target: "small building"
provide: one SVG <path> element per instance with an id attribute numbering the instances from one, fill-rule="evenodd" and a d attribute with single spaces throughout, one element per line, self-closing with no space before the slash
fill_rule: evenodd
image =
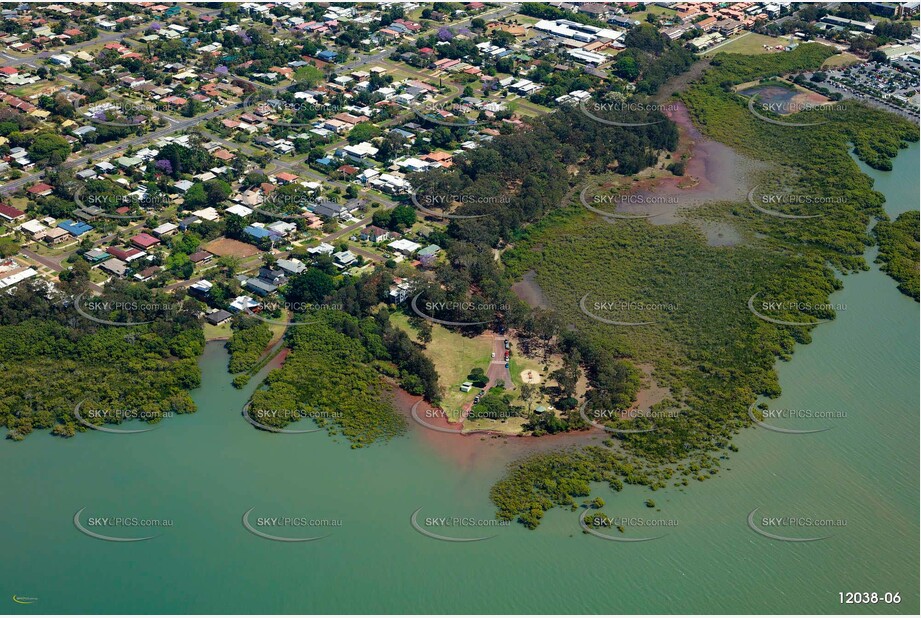
<path id="1" fill-rule="evenodd" d="M 306 270 L 306 265 L 298 259 L 279 259 L 276 263 L 277 267 L 283 271 L 288 275 L 296 275 Z"/>
<path id="2" fill-rule="evenodd" d="M 247 312 L 257 308 L 261 305 L 249 296 L 238 296 L 228 305 L 228 309 L 234 313 Z"/>
<path id="3" fill-rule="evenodd" d="M 20 263 L 12 259 L 8 259 L 0 263 L 0 289 L 6 289 L 39 274 L 36 270 L 30 267 L 21 265 Z"/>
<path id="4" fill-rule="evenodd" d="M 340 218 L 346 213 L 344 208 L 340 205 L 330 201 L 325 200 L 311 207 L 312 212 L 318 216 L 329 218 L 331 219 L 336 218 Z"/>
<path id="5" fill-rule="evenodd" d="M 346 250 L 333 254 L 334 263 L 339 269 L 345 268 L 354 263 L 358 259 L 350 250 Z"/>
<path id="6" fill-rule="evenodd" d="M 225 213 L 233 214 L 245 218 L 252 214 L 253 210 L 245 206 L 239 204 L 235 204 L 225 209 Z"/>
<path id="7" fill-rule="evenodd" d="M 84 253 L 83 256 L 89 263 L 95 265 L 112 258 L 113 256 L 106 252 L 96 248 L 94 248 Z"/>
<path id="8" fill-rule="evenodd" d="M 65 220 L 57 224 L 57 228 L 63 229 L 74 237 L 78 237 L 94 229 L 89 224 L 82 222 L 78 222 L 71 220 Z"/>
<path id="9" fill-rule="evenodd" d="M 53 190 L 52 186 L 45 183 L 38 183 L 27 189 L 28 193 L 34 196 L 39 196 L 44 197 L 52 194 Z"/>
<path id="10" fill-rule="evenodd" d="M 157 227 L 152 230 L 153 235 L 161 239 L 176 233 L 179 229 L 179 227 L 172 223 L 165 223 Z"/>
<path id="11" fill-rule="evenodd" d="M 160 240 L 146 233 L 141 233 L 129 239 L 129 242 L 137 248 L 145 251 L 156 245 L 160 244 Z"/>
<path id="12" fill-rule="evenodd" d="M 205 320 L 210 324 L 217 326 L 223 325 L 233 317 L 230 312 L 223 310 L 217 310 L 205 316 Z"/>
<path id="13" fill-rule="evenodd" d="M 155 274 L 161 270 L 160 266 L 152 265 L 134 274 L 133 278 L 141 282 L 145 282 L 151 279 Z"/>
<path id="14" fill-rule="evenodd" d="M 23 218 L 27 215 L 25 212 L 11 206 L 4 204 L 0 204 L 0 219 L 9 222 L 13 222 Z"/>
<path id="15" fill-rule="evenodd" d="M 307 248 L 307 252 L 313 255 L 331 255 L 335 250 L 334 246 L 325 242 L 321 242 L 318 246 Z"/>
<path id="16" fill-rule="evenodd" d="M 100 269 L 105 271 L 117 277 L 124 277 L 128 270 L 128 266 L 125 262 L 113 257 L 112 259 L 108 260 L 101 265 Z"/>
<path id="17" fill-rule="evenodd" d="M 196 216 L 192 215 L 183 219 L 179 222 L 179 226 L 180 230 L 184 231 L 193 225 L 201 223 L 201 219 Z"/>
<path id="18" fill-rule="evenodd" d="M 146 255 L 144 252 L 136 248 L 107 247 L 106 253 L 124 262 L 129 263 Z"/>
<path id="19" fill-rule="evenodd" d="M 252 226 L 248 226 L 244 228 L 243 232 L 247 234 L 253 238 L 258 240 L 270 238 L 273 238 L 274 236 L 272 232 L 263 227 Z"/>
<path id="20" fill-rule="evenodd" d="M 408 256 L 412 255 L 422 247 L 420 244 L 404 239 L 399 239 L 388 244 L 387 246 L 398 252 Z"/>
<path id="21" fill-rule="evenodd" d="M 74 238 L 67 230 L 59 227 L 54 227 L 43 234 L 42 240 L 51 245 L 56 245 Z"/>
<path id="22" fill-rule="evenodd" d="M 38 220 L 34 219 L 23 223 L 19 226 L 19 230 L 30 235 L 33 240 L 39 240 L 46 232 L 48 228 Z"/>
<path id="23" fill-rule="evenodd" d="M 387 240 L 390 238 L 390 234 L 388 230 L 373 225 L 367 227 L 360 233 L 360 239 L 375 243 Z"/>
<path id="24" fill-rule="evenodd" d="M 204 250 L 200 250 L 189 255 L 189 259 L 193 264 L 197 265 L 209 263 L 213 259 L 213 255 L 209 252 Z"/>
<path id="25" fill-rule="evenodd" d="M 429 257 L 433 257 L 437 255 L 441 250 L 440 246 L 433 244 L 431 244 L 418 251 L 418 255 L 420 258 Z"/>
<path id="26" fill-rule="evenodd" d="M 213 283 L 203 279 L 196 282 L 189 287 L 189 293 L 192 295 L 203 299 L 208 297 L 213 286 Z"/>
<path id="27" fill-rule="evenodd" d="M 266 296 L 277 291 L 278 285 L 271 283 L 260 278 L 250 278 L 245 281 L 244 287 L 249 290 L 260 296 Z"/>

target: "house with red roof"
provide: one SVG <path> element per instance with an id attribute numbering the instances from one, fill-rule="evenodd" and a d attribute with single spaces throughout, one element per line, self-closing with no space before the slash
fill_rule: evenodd
<path id="1" fill-rule="evenodd" d="M 141 250 L 133 248 L 107 247 L 106 252 L 116 258 L 125 262 L 130 262 L 145 255 Z"/>
<path id="2" fill-rule="evenodd" d="M 160 240 L 149 234 L 145 233 L 140 233 L 129 240 L 130 243 L 139 249 L 146 250 L 161 243 Z"/>
<path id="3" fill-rule="evenodd" d="M 234 154 L 225 149 L 217 149 L 211 154 L 216 158 L 222 161 L 228 162 L 235 158 Z"/>
<path id="4" fill-rule="evenodd" d="M 42 197 L 50 195 L 53 191 L 53 187 L 45 183 L 39 183 L 27 189 L 27 192 L 35 196 L 42 196 Z"/>
<path id="5" fill-rule="evenodd" d="M 0 218 L 8 222 L 12 222 L 25 217 L 26 213 L 9 205 L 4 204 L 0 204 Z"/>

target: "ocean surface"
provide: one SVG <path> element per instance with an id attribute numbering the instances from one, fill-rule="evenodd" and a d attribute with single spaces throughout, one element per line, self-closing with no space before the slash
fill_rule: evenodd
<path id="1" fill-rule="evenodd" d="M 737 437 L 738 448 L 714 479 L 656 492 L 630 487 L 618 494 L 598 485 L 608 516 L 636 517 L 617 538 L 658 538 L 641 542 L 615 542 L 581 533 L 576 512 L 553 508 L 534 532 L 520 526 L 444 525 L 426 518 L 492 518 L 489 488 L 521 448 L 505 440 L 438 435 L 411 422 L 408 434 L 387 444 L 356 450 L 324 433 L 276 435 L 254 430 L 240 413 L 257 381 L 241 392 L 231 388 L 223 347 L 212 342 L 201 359 L 204 386 L 193 393 L 200 410 L 194 415 L 169 419 L 153 431 L 129 436 L 90 431 L 68 441 L 41 434 L 0 445 L 2 473 L 0 612 L 14 614 L 47 613 L 299 612 L 606 613 L 919 613 L 919 306 L 874 266 L 867 272 L 849 276 L 831 301 L 846 307 L 833 322 L 815 328 L 811 345 L 797 347 L 792 361 L 778 364 L 783 393 L 770 408 L 808 411 L 833 418 L 777 418 L 770 423 L 785 429 L 827 429 L 819 433 L 789 434 L 753 427 Z M 893 172 L 867 171 L 887 196 L 890 215 L 918 206 L 918 143 L 897 157 Z M 900 593 L 900 604 L 840 605 L 840 592 Z M 245 529 L 242 516 L 252 509 L 248 522 L 258 532 L 288 538 L 324 537 L 303 543 L 268 540 Z M 753 509 L 757 528 L 786 538 L 828 537 L 812 542 L 778 541 L 756 533 L 747 523 Z M 156 537 L 138 542 L 103 541 L 78 531 L 73 516 L 83 508 L 77 522 L 92 533 L 121 538 Z M 409 521 L 418 508 L 417 524 L 426 532 L 453 538 L 491 537 L 477 542 L 450 542 L 423 535 Z M 159 526 L 115 525 L 97 518 L 114 518 L 159 520 Z M 304 525 L 274 525 L 262 518 L 287 518 Z M 778 525 L 775 517 L 796 517 L 796 526 Z"/>

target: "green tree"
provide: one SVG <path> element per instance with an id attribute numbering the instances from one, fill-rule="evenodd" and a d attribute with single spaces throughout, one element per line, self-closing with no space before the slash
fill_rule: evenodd
<path id="1" fill-rule="evenodd" d="M 317 268 L 311 268 L 306 271 L 291 278 L 286 291 L 286 300 L 293 302 L 319 303 L 335 289 L 335 280 L 330 276 Z"/>
<path id="2" fill-rule="evenodd" d="M 46 163 L 50 165 L 58 165 L 64 162 L 71 152 L 70 144 L 62 137 L 53 133 L 40 133 L 33 138 L 28 148 L 29 157 L 34 161 L 39 162 Z"/>

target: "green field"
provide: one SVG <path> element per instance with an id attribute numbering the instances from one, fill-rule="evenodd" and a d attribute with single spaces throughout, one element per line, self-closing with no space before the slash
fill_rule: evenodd
<path id="1" fill-rule="evenodd" d="M 645 23 L 648 15 L 652 14 L 660 17 L 667 18 L 674 16 L 678 13 L 676 10 L 655 5 L 647 5 L 646 10 L 633 13 L 626 15 L 627 18 L 637 20 Z"/>
<path id="2" fill-rule="evenodd" d="M 750 55 L 772 53 L 784 53 L 764 49 L 763 45 L 776 46 L 784 46 L 789 44 L 789 39 L 782 37 L 774 37 L 748 32 L 746 32 L 740 35 L 703 52 L 702 56 L 709 56 L 723 52 Z"/>
<path id="3" fill-rule="evenodd" d="M 230 322 L 217 326 L 205 322 L 203 326 L 205 339 L 208 341 L 222 339 L 229 339 L 232 334 L 232 331 L 230 327 Z"/>
<path id="4" fill-rule="evenodd" d="M 431 341 L 426 345 L 425 354 L 434 363 L 444 394 L 441 404 L 453 421 L 459 417 L 459 409 L 466 403 L 472 402 L 476 390 L 465 393 L 459 391 L 460 385 L 464 382 L 471 369 L 479 367 L 485 370 L 490 362 L 492 349 L 492 339 L 490 335 L 482 335 L 475 338 L 464 337 L 437 324 L 433 324 Z M 392 314 L 391 319 L 393 324 L 415 337 L 416 332 L 409 324 L 407 314 Z"/>
<path id="5" fill-rule="evenodd" d="M 824 67 L 838 67 L 847 66 L 861 62 L 862 60 L 855 55 L 845 52 L 828 58 L 822 65 Z"/>

